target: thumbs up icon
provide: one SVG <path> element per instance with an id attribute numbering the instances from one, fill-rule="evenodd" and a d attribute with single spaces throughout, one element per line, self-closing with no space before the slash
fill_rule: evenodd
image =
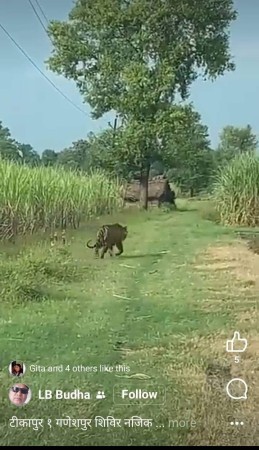
<path id="1" fill-rule="evenodd" d="M 244 352 L 246 349 L 248 344 L 246 339 L 240 337 L 240 333 L 237 331 L 235 331 L 234 334 L 233 338 L 231 340 L 227 340 L 226 345 L 226 351 L 229 352 Z"/>

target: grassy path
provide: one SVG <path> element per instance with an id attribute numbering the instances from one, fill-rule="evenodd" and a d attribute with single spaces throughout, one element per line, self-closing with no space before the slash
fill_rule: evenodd
<path id="1" fill-rule="evenodd" d="M 213 261 L 213 254 L 206 258 L 207 248 L 236 246 L 231 232 L 202 219 L 196 209 L 169 213 L 153 211 L 146 213 L 127 212 L 107 220 L 125 222 L 129 228 L 129 237 L 125 244 L 125 253 L 120 258 L 96 260 L 92 251 L 84 247 L 89 235 L 95 237 L 96 223 L 72 234 L 69 250 L 79 269 L 80 277 L 50 285 L 50 297 L 43 302 L 34 302 L 21 306 L 3 303 L 0 316 L 1 395 L 0 445 L 71 445 L 153 445 L 248 444 L 259 444 L 259 438 L 253 430 L 256 411 L 255 400 L 239 403 L 227 398 L 223 388 L 239 367 L 239 374 L 249 377 L 255 368 L 255 353 L 248 353 L 238 366 L 224 350 L 225 342 L 236 329 L 255 340 L 258 336 L 258 318 L 254 294 L 255 285 L 238 280 L 224 267 L 213 269 L 213 264 L 219 264 L 219 257 Z M 11 384 L 6 368 L 12 359 L 23 360 L 28 368 L 23 380 L 31 387 L 33 398 L 27 406 L 18 410 L 10 404 L 6 395 Z M 38 400 L 38 391 L 44 389 L 70 391 L 77 389 L 95 394 L 100 390 L 105 390 L 106 400 Z M 134 415 L 154 419 L 152 428 L 128 427 L 104 428 L 94 426 L 94 418 L 99 415 L 125 419 Z M 39 431 L 10 428 L 7 423 L 14 414 L 20 418 L 33 417 L 46 419 L 45 427 Z M 74 418 L 93 418 L 92 427 L 87 430 L 62 428 L 55 425 L 55 419 L 67 416 Z M 158 391 L 158 402 L 122 400 L 121 389 Z M 249 417 L 249 440 L 246 431 L 237 430 L 230 426 L 230 419 Z M 32 371 L 29 366 L 48 367 L 62 365 L 62 372 Z M 100 365 L 114 367 L 112 372 L 100 372 Z M 36 251 L 39 259 L 44 248 L 39 245 Z M 47 418 L 52 419 L 52 428 L 47 425 Z M 129 372 L 117 370 L 119 365 Z"/>

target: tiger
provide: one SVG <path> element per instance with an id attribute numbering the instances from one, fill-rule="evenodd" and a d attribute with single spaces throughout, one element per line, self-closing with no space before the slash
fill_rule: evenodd
<path id="1" fill-rule="evenodd" d="M 119 251 L 115 256 L 121 255 L 124 251 L 122 242 L 127 238 L 128 232 L 127 226 L 123 226 L 118 223 L 115 224 L 104 225 L 98 230 L 96 238 L 96 243 L 92 246 L 88 245 L 91 241 L 90 239 L 87 243 L 87 247 L 93 249 L 91 248 L 95 248 L 95 255 L 99 258 L 99 250 L 102 249 L 100 258 L 103 259 L 105 254 L 109 251 L 110 256 L 113 256 L 113 248 L 115 244 Z"/>

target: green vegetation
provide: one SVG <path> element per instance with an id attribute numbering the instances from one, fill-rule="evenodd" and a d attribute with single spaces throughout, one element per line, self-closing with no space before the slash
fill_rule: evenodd
<path id="1" fill-rule="evenodd" d="M 259 159 L 255 156 L 258 142 L 250 126 L 239 128 L 228 125 L 222 131 L 218 148 L 212 150 L 207 126 L 203 124 L 200 115 L 188 101 L 191 84 L 199 77 L 214 79 L 235 68 L 229 50 L 229 26 L 236 18 L 232 0 L 207 0 L 178 0 L 90 1 L 76 0 L 67 22 L 50 22 L 48 29 L 53 45 L 53 54 L 47 61 L 52 71 L 74 80 L 85 101 L 91 106 L 93 117 L 98 118 L 111 111 L 117 115 L 114 124 L 97 135 L 92 133 L 59 152 L 47 148 L 40 156 L 30 144 L 17 142 L 0 120 L 0 291 L 1 301 L 0 330 L 1 390 L 0 445 L 90 446 L 109 445 L 195 446 L 258 445 L 257 416 L 259 392 L 257 387 L 258 335 L 258 238 L 238 242 L 231 226 L 257 226 L 259 215 Z M 165 173 L 177 195 L 177 210 L 150 208 L 147 212 L 122 204 L 121 188 L 125 181 L 140 180 L 142 206 L 147 210 L 148 178 Z M 87 239 L 94 238 L 99 225 L 118 222 L 128 226 L 129 234 L 124 244 L 124 254 L 117 258 L 94 259 L 94 252 L 86 248 Z M 23 361 L 27 369 L 23 380 L 32 389 L 32 401 L 18 411 L 9 401 L 7 394 L 12 382 L 6 368 L 12 359 Z M 126 405 L 120 397 L 121 389 L 146 389 L 166 393 L 157 404 L 128 401 Z M 238 330 L 248 339 L 249 347 L 238 365 L 225 350 L 225 341 L 231 337 L 233 330 Z M 245 379 L 250 388 L 247 402 L 234 402 L 227 397 L 224 387 L 235 376 Z M 76 389 L 92 393 L 92 400 L 39 400 L 46 390 L 71 392 Z M 10 428 L 9 421 L 13 415 L 22 418 L 44 418 L 44 427 L 38 431 L 28 428 Z M 92 427 L 87 430 L 57 427 L 55 420 L 69 416 L 74 419 L 92 419 Z M 110 416 L 123 420 L 121 427 L 107 429 L 95 426 L 95 416 Z M 123 421 L 134 415 L 153 420 L 152 428 L 127 428 Z M 245 421 L 245 426 L 238 429 L 229 424 L 234 420 Z M 94 399 L 98 390 L 105 390 L 106 400 Z M 62 242 L 61 229 L 66 229 L 66 243 Z M 58 237 L 50 243 L 49 236 L 55 231 Z M 101 370 L 101 366 L 114 368 L 110 372 Z M 59 366 L 61 370 L 42 370 Z"/>
<path id="2" fill-rule="evenodd" d="M 123 165 L 132 166 L 140 172 L 141 202 L 146 210 L 148 203 L 148 179 L 152 163 L 158 160 L 166 161 L 171 153 L 172 148 L 169 144 L 172 138 L 176 141 L 183 130 L 193 138 L 193 146 L 200 140 L 200 131 L 199 116 L 191 106 L 175 101 L 178 94 L 183 101 L 188 99 L 190 86 L 199 76 L 213 79 L 235 68 L 229 50 L 229 26 L 237 17 L 232 0 L 219 0 L 215 9 L 213 2 L 205 0 L 191 3 L 187 0 L 178 1 L 160 0 L 153 2 L 149 0 L 136 0 L 132 2 L 95 0 L 95 2 L 83 2 L 78 0 L 69 14 L 69 21 L 52 21 L 48 27 L 53 46 L 53 52 L 47 63 L 52 71 L 74 81 L 83 97 L 91 107 L 93 117 L 99 118 L 108 112 L 116 111 L 123 124 L 118 134 L 117 146 L 114 138 L 113 148 L 116 152 L 116 161 Z"/>
<path id="3" fill-rule="evenodd" d="M 259 224 L 259 157 L 249 152 L 235 157 L 228 165 L 220 170 L 215 185 L 215 196 L 216 206 L 221 218 L 222 223 L 230 225 L 255 226 Z"/>
<path id="4" fill-rule="evenodd" d="M 77 174 L 60 168 L 30 167 L 6 161 L 0 159 L 0 238 L 9 238 L 19 234 L 32 233 L 39 230 L 52 230 L 58 227 L 78 227 L 82 220 L 105 213 L 109 213 L 121 206 L 120 185 L 116 179 L 109 179 L 104 173 L 96 171 L 90 175 Z"/>
<path id="5" fill-rule="evenodd" d="M 225 165 L 229 162 L 235 157 L 242 154 L 250 153 L 255 154 L 258 143 L 256 135 L 254 134 L 250 125 L 245 126 L 247 127 L 240 127 L 226 126 L 220 134 L 220 142 L 216 151 L 216 159 L 219 165 Z"/>
<path id="6" fill-rule="evenodd" d="M 1 302 L 0 350 L 3 370 L 0 374 L 2 392 L 7 392 L 12 383 L 6 369 L 11 359 L 22 359 L 28 368 L 23 380 L 32 388 L 32 399 L 27 406 L 18 410 L 10 404 L 6 395 L 2 395 L 0 429 L 5 430 L 0 437 L 0 445 L 64 445 L 189 445 L 258 444 L 258 436 L 255 431 L 257 405 L 256 374 L 256 343 L 258 316 L 256 308 L 256 293 L 251 279 L 248 251 L 242 248 L 233 270 L 233 256 L 237 257 L 235 239 L 229 230 L 201 219 L 199 207 L 203 202 L 185 202 L 178 203 L 179 211 L 167 213 L 155 211 L 145 213 L 128 211 L 108 218 L 113 221 L 127 222 L 130 234 L 125 244 L 125 254 L 118 258 L 95 259 L 92 251 L 85 248 L 87 237 L 94 237 L 96 229 L 103 221 L 95 221 L 70 234 L 62 258 L 60 246 L 49 248 L 47 244 L 19 245 L 19 259 L 7 248 L 0 267 L 1 282 L 8 288 L 11 278 L 5 279 L 7 268 L 17 275 L 12 290 L 19 284 L 15 303 L 12 292 L 6 294 L 6 301 Z M 114 385 L 117 389 L 166 389 L 166 398 L 162 406 L 146 405 L 142 402 L 120 405 L 119 397 L 113 398 Z M 103 400 L 38 400 L 38 389 L 71 391 L 78 389 L 96 394 L 99 389 L 104 389 L 107 399 Z M 152 429 L 125 426 L 107 429 L 95 426 L 94 418 L 99 415 L 125 419 L 134 415 L 153 419 Z M 239 365 L 235 364 L 232 356 L 225 354 L 225 343 L 235 328 L 249 339 L 249 348 Z M 250 384 L 249 401 L 240 403 L 230 401 L 224 391 L 225 384 L 237 373 Z M 45 418 L 45 427 L 39 430 L 8 428 L 8 421 L 14 415 L 23 418 Z M 92 427 L 86 431 L 56 426 L 55 418 L 92 418 Z M 130 372 L 80 372 L 72 367 L 115 366 L 120 365 L 130 366 Z M 30 365 L 51 366 L 63 365 L 63 372 L 30 372 Z M 33 288 L 41 292 L 41 297 L 21 296 L 21 288 L 27 286 L 34 276 Z M 246 426 L 238 430 L 228 424 L 236 418 L 245 420 Z M 176 428 L 175 420 L 185 420 L 186 426 Z M 249 275 L 246 280 L 243 266 L 244 260 Z M 235 270 L 244 274 L 243 278 L 235 277 Z M 52 419 L 52 429 L 47 424 L 48 418 Z M 190 420 L 197 425 L 191 428 Z"/>

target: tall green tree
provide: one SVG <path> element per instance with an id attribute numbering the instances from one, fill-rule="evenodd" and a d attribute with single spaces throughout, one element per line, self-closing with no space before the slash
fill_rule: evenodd
<path id="1" fill-rule="evenodd" d="M 11 138 L 11 134 L 9 129 L 3 125 L 2 121 L 0 121 L 0 141 L 2 142 L 7 140 Z"/>
<path id="2" fill-rule="evenodd" d="M 30 144 L 23 144 L 17 143 L 17 146 L 19 154 L 23 163 L 32 166 L 38 166 L 40 163 L 40 157 L 38 153 L 34 150 Z"/>
<path id="3" fill-rule="evenodd" d="M 127 156 L 129 164 L 133 162 L 139 166 L 143 206 L 147 207 L 148 176 L 153 159 L 154 150 L 162 137 L 168 133 L 176 133 L 180 123 L 184 121 L 185 110 L 173 106 L 178 93 L 184 99 L 188 98 L 190 85 L 199 76 L 214 79 L 228 70 L 234 70 L 229 51 L 229 25 L 236 17 L 232 0 L 77 0 L 70 14 L 67 22 L 53 21 L 49 27 L 49 32 L 54 48 L 53 53 L 48 62 L 50 69 L 75 81 L 86 102 L 92 107 L 93 117 L 97 118 L 110 111 L 115 111 L 127 124 L 124 135 L 124 142 L 132 143 L 129 151 L 123 146 L 117 148 L 117 158 L 125 163 Z"/>
<path id="4" fill-rule="evenodd" d="M 54 150 L 50 149 L 45 149 L 47 150 L 44 150 L 41 156 L 41 162 L 44 166 L 48 166 L 52 167 L 56 164 L 58 155 Z"/>
<path id="5" fill-rule="evenodd" d="M 233 159 L 237 155 L 242 153 L 253 152 L 253 153 L 257 150 L 258 143 L 256 135 L 254 134 L 250 125 L 245 126 L 247 127 L 242 127 L 226 126 L 222 131 L 220 135 L 220 142 L 218 147 L 216 151 L 216 156 L 218 161 L 221 165 L 226 163 Z"/>
<path id="6" fill-rule="evenodd" d="M 89 151 L 89 144 L 87 140 L 82 139 L 73 143 L 71 147 L 63 150 L 58 154 L 57 159 L 57 163 L 69 169 L 80 171 L 86 171 L 88 167 Z"/>
<path id="7" fill-rule="evenodd" d="M 177 183 L 181 186 L 182 190 L 189 191 L 191 196 L 203 189 L 207 188 L 211 180 L 215 168 L 214 161 L 214 154 L 210 147 L 210 142 L 208 132 L 208 128 L 202 124 L 200 115 L 196 111 L 192 110 L 192 114 L 189 115 L 189 120 L 184 128 L 176 135 L 169 139 L 167 150 L 163 153 L 168 155 L 166 159 L 169 178 Z"/>
<path id="8" fill-rule="evenodd" d="M 122 126 L 120 126 L 118 130 L 115 132 L 109 128 L 97 134 L 92 133 L 89 136 L 89 143 L 90 147 L 89 156 L 90 168 L 99 168 L 106 171 L 115 176 L 118 176 L 129 181 L 133 178 L 140 178 L 140 170 L 138 162 L 134 157 L 134 148 L 135 144 L 131 137 L 129 124 Z M 133 128 L 133 133 L 135 138 L 135 133 Z"/>
<path id="9" fill-rule="evenodd" d="M 96 134 L 92 133 L 88 136 L 89 140 L 89 145 L 88 164 L 90 169 L 101 169 L 110 173 L 114 175 L 118 175 L 124 178 L 125 174 L 124 167 L 118 159 L 117 154 L 117 147 L 115 144 L 115 139 L 114 132 L 110 129 L 106 129 L 101 132 Z"/>
<path id="10" fill-rule="evenodd" d="M 21 155 L 20 155 L 18 150 L 18 146 L 16 142 L 11 136 L 10 130 L 6 127 L 5 128 L 0 120 L 0 156 L 4 159 L 17 162 L 21 160 Z"/>
<path id="11" fill-rule="evenodd" d="M 13 139 L 10 132 L 9 128 L 3 126 L 2 122 L 0 120 L 0 156 L 5 159 L 19 163 L 27 164 L 33 166 L 40 164 L 40 157 L 36 151 L 32 147 L 30 144 L 22 144 Z"/>

